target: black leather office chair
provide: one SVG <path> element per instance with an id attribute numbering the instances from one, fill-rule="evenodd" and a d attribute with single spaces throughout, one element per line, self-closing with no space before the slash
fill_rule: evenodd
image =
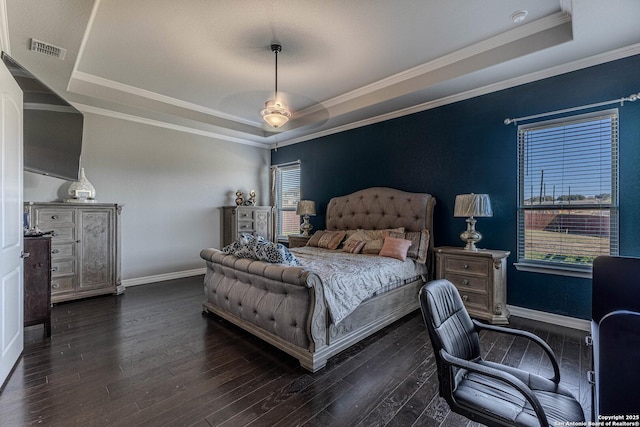
<path id="1" fill-rule="evenodd" d="M 583 409 L 568 390 L 559 384 L 560 374 L 557 361 L 551 348 L 540 338 L 525 331 L 483 324 L 470 318 L 454 285 L 446 280 L 435 280 L 422 287 L 419 297 L 424 320 L 428 330 L 437 363 L 440 396 L 446 400 L 451 410 L 477 422 L 492 426 L 533 426 L 566 425 L 568 421 L 585 422 Z M 480 343 L 478 333 L 481 328 L 527 338 L 539 345 L 550 359 L 554 370 L 554 377 L 549 379 L 515 368 L 484 360 L 480 356 Z"/>

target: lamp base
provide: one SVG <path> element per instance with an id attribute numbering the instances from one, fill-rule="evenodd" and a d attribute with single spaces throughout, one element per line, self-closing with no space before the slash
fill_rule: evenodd
<path id="1" fill-rule="evenodd" d="M 302 236 L 310 236 L 310 231 L 313 227 L 312 226 L 309 222 L 309 215 L 304 215 L 303 218 L 303 222 L 301 226 Z"/>
<path id="2" fill-rule="evenodd" d="M 472 217 L 466 218 L 467 225 L 467 229 L 459 235 L 462 241 L 466 242 L 465 250 L 477 251 L 476 243 L 482 239 L 482 235 L 477 231 L 475 229 L 475 225 L 477 221 Z"/>

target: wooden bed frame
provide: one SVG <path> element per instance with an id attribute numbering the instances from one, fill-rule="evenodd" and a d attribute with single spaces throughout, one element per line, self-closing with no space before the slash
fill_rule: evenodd
<path id="1" fill-rule="evenodd" d="M 432 277 L 424 277 L 403 286 L 368 299 L 338 324 L 332 324 L 325 301 L 322 281 L 316 274 L 303 268 L 274 264 L 227 255 L 216 249 L 211 248 L 200 251 L 206 263 L 204 312 L 217 315 L 244 329 L 298 359 L 302 367 L 314 373 L 325 366 L 329 358 L 417 309 L 419 288 Z M 405 228 L 406 231 L 420 231 L 426 229 L 430 231 L 430 254 L 433 247 L 433 210 L 436 198 L 424 193 L 410 193 L 383 187 L 377 187 L 358 191 L 352 194 L 331 199 L 327 207 L 326 230 Z M 433 264 L 432 256 L 428 256 L 429 272 Z"/>

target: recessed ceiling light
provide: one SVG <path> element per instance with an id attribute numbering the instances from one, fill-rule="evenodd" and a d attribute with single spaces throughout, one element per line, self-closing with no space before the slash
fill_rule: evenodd
<path id="1" fill-rule="evenodd" d="M 526 17 L 528 15 L 528 11 L 526 10 L 518 10 L 511 15 L 511 18 L 514 23 L 519 23 L 523 21 Z"/>

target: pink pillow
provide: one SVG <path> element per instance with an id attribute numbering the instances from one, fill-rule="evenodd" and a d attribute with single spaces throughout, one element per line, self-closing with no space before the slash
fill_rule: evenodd
<path id="1" fill-rule="evenodd" d="M 384 243 L 380 251 L 379 255 L 382 256 L 394 258 L 404 261 L 406 260 L 407 252 L 412 243 L 410 240 L 400 238 L 390 237 L 384 237 Z"/>

